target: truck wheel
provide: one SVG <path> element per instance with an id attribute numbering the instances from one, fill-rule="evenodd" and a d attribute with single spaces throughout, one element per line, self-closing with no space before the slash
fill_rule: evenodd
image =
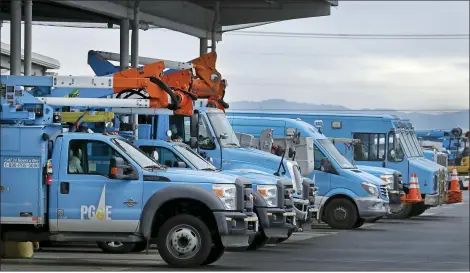
<path id="1" fill-rule="evenodd" d="M 328 203 L 327 207 L 325 209 L 325 218 L 324 216 L 325 221 L 331 228 L 336 229 L 352 229 L 356 223 L 358 219 L 358 213 L 356 208 L 354 204 L 349 200 L 344 198 L 335 199 Z"/>
<path id="2" fill-rule="evenodd" d="M 145 241 L 136 243 L 135 244 L 131 252 L 141 252 L 147 249 L 147 243 L 148 242 Z"/>
<path id="3" fill-rule="evenodd" d="M 250 236 L 249 241 L 249 246 L 245 249 L 250 250 L 256 250 L 261 248 L 265 246 L 268 242 L 269 238 L 265 235 L 264 231 L 261 230 L 260 232 L 253 236 Z"/>
<path id="4" fill-rule="evenodd" d="M 126 244 L 119 242 L 114 242 L 106 241 L 104 242 L 97 242 L 97 246 L 106 253 L 119 254 L 125 254 L 131 252 L 135 245 L 134 243 L 130 243 Z"/>
<path id="5" fill-rule="evenodd" d="M 406 219 L 411 217 L 411 212 L 412 208 L 411 204 L 405 204 L 401 203 L 399 209 L 393 210 L 395 209 L 391 209 L 391 214 L 387 215 L 386 217 L 389 219 Z"/>
<path id="6" fill-rule="evenodd" d="M 424 202 L 419 202 L 421 203 L 412 204 L 412 207 L 410 215 L 411 217 L 418 216 L 425 212 L 427 209 L 427 208 L 424 204 Z"/>
<path id="7" fill-rule="evenodd" d="M 212 246 L 212 237 L 208 226 L 200 219 L 191 215 L 184 214 L 175 216 L 166 221 L 160 228 L 158 233 L 157 244 L 160 255 L 167 264 L 180 267 L 190 267 L 199 266 L 203 264 L 209 256 Z"/>
<path id="8" fill-rule="evenodd" d="M 223 255 L 225 251 L 225 247 L 223 246 L 221 242 L 218 242 L 213 245 L 209 255 L 206 260 L 201 264 L 204 265 L 208 265 L 213 263 L 219 260 Z"/>

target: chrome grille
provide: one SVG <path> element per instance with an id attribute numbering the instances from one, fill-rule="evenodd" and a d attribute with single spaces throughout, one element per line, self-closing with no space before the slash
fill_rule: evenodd
<path id="1" fill-rule="evenodd" d="M 440 153 L 438 153 L 436 159 L 436 163 L 438 163 L 438 164 L 447 168 L 448 166 L 448 159 L 447 155 Z"/>
<path id="2" fill-rule="evenodd" d="M 388 184 L 386 185 L 382 185 L 380 186 L 380 190 L 381 196 L 386 199 L 390 198 L 389 197 L 388 192 Z"/>

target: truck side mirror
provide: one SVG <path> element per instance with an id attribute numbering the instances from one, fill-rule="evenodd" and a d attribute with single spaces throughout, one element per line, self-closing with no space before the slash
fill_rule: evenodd
<path id="1" fill-rule="evenodd" d="M 195 137 L 191 137 L 189 141 L 189 145 L 192 149 L 196 149 L 198 146 L 197 138 Z"/>
<path id="2" fill-rule="evenodd" d="M 174 166 L 172 167 L 181 168 L 185 168 L 188 166 L 184 163 L 186 162 L 179 161 L 175 161 Z"/>
<path id="3" fill-rule="evenodd" d="M 193 137 L 198 137 L 199 127 L 199 113 L 195 113 L 191 116 L 190 121 L 190 136 Z"/>
<path id="4" fill-rule="evenodd" d="M 110 160 L 109 173 L 109 178 L 113 179 L 122 180 L 137 180 L 138 176 L 137 172 L 134 167 L 127 163 L 125 161 L 122 157 L 113 156 Z"/>

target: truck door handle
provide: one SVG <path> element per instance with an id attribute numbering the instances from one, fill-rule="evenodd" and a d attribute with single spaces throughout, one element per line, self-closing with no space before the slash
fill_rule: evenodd
<path id="1" fill-rule="evenodd" d="M 69 182 L 61 182 L 60 185 L 60 193 L 63 194 L 69 194 Z"/>

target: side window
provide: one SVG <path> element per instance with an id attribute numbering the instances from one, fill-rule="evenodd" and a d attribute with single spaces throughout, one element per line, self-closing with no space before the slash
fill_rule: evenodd
<path id="1" fill-rule="evenodd" d="M 358 161 L 381 161 L 385 160 L 385 153 L 386 149 L 385 142 L 386 136 L 385 134 L 371 133 L 355 133 L 353 138 L 361 140 L 361 143 L 355 145 L 354 155 L 354 159 Z"/>
<path id="2" fill-rule="evenodd" d="M 213 143 L 213 138 L 210 131 L 204 118 L 201 117 L 199 120 L 199 147 L 202 149 L 208 150 L 212 150 L 216 147 L 214 141 Z"/>
<path id="3" fill-rule="evenodd" d="M 159 153 L 159 163 L 160 163 L 167 166 L 168 167 L 175 167 L 177 162 L 182 160 L 178 157 L 171 151 L 165 148 L 160 148 Z"/>
<path id="4" fill-rule="evenodd" d="M 321 170 L 321 160 L 326 157 L 321 150 L 318 149 L 317 145 L 314 145 L 314 169 L 317 170 Z"/>
<path id="5" fill-rule="evenodd" d="M 100 141 L 78 140 L 71 140 L 69 147 L 68 173 L 79 174 L 87 174 L 100 175 L 108 177 L 110 160 L 113 155 L 120 156 L 112 147 L 105 143 Z"/>
<path id="6" fill-rule="evenodd" d="M 184 119 L 184 142 L 186 143 L 190 141 L 190 136 L 191 138 L 190 131 L 190 117 L 185 116 Z"/>

